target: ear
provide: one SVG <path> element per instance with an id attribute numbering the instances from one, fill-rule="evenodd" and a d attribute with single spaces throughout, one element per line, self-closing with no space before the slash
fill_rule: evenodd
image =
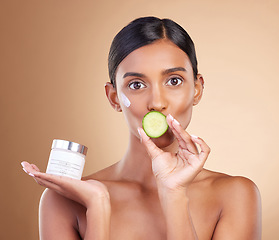
<path id="1" fill-rule="evenodd" d="M 109 82 L 108 81 L 105 85 L 105 89 L 106 95 L 111 105 L 116 111 L 120 112 L 122 111 L 117 94 L 116 88 Z"/>
<path id="2" fill-rule="evenodd" d="M 202 97 L 203 93 L 204 84 L 204 80 L 201 74 L 197 74 L 197 79 L 195 81 L 195 93 L 194 98 L 193 105 L 197 105 L 200 101 Z"/>

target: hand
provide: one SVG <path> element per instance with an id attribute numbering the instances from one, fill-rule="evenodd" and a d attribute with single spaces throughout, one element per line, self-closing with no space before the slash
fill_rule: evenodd
<path id="1" fill-rule="evenodd" d="M 45 187 L 53 190 L 62 195 L 83 205 L 88 208 L 93 204 L 94 200 L 105 200 L 105 199 L 109 200 L 109 194 L 106 186 L 102 183 L 98 181 L 94 180 L 88 180 L 86 181 L 74 179 L 68 177 L 58 176 L 50 174 L 40 172 L 39 168 L 35 165 L 24 161 L 21 163 L 25 172 L 34 178 L 37 183 Z"/>
<path id="2" fill-rule="evenodd" d="M 142 142 L 145 146 L 151 158 L 152 162 L 152 169 L 157 181 L 160 185 L 165 187 L 171 190 L 185 188 L 189 185 L 198 174 L 202 170 L 206 160 L 210 152 L 210 149 L 206 143 L 200 138 L 194 136 L 190 136 L 172 116 L 168 114 L 167 118 L 167 122 L 178 142 L 179 146 L 177 153 L 166 152 L 156 146 L 152 140 L 146 135 L 142 128 L 138 129 L 141 136 Z M 200 146 L 201 150 L 199 154 L 196 144 Z"/>

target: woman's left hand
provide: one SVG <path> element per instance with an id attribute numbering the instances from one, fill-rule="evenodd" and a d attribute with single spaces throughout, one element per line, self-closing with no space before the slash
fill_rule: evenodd
<path id="1" fill-rule="evenodd" d="M 92 179 L 86 180 L 82 180 L 74 179 L 69 177 L 61 176 L 45 173 L 40 172 L 39 168 L 35 165 L 25 161 L 21 163 L 24 171 L 28 174 L 33 177 L 36 182 L 40 185 L 50 189 L 56 192 L 65 197 L 75 201 L 83 205 L 88 209 L 95 206 L 101 202 L 103 203 L 106 202 L 110 205 L 109 198 L 109 193 L 107 188 L 102 182 Z"/>
<path id="2" fill-rule="evenodd" d="M 189 135 L 175 119 L 171 115 L 167 115 L 167 120 L 168 124 L 177 140 L 179 145 L 178 151 L 176 153 L 166 152 L 156 146 L 154 142 L 146 135 L 142 128 L 138 129 L 141 136 L 142 142 L 146 147 L 147 151 L 152 159 L 152 169 L 157 181 L 161 186 L 165 187 L 170 190 L 185 189 L 201 171 L 210 152 L 210 148 L 208 146 L 201 138 L 194 136 Z M 199 153 L 196 143 L 200 146 L 201 151 Z"/>

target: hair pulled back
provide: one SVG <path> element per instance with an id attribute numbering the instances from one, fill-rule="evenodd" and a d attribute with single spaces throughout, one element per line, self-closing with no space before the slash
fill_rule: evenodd
<path id="1" fill-rule="evenodd" d="M 196 54 L 194 44 L 192 40 L 186 31 L 179 25 L 173 21 L 169 19 L 160 19 L 156 17 L 142 17 L 135 20 L 131 22 L 120 31 L 115 37 L 112 42 L 109 53 L 108 59 L 108 63 L 109 75 L 111 83 L 115 86 L 115 77 L 117 68 L 124 58 L 130 54 L 130 53 L 139 48 L 152 43 L 157 40 L 162 39 L 167 39 L 171 41 L 187 54 L 191 62 L 195 80 L 198 72 Z"/>

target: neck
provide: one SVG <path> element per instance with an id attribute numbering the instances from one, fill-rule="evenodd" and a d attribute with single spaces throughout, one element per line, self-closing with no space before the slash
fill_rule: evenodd
<path id="1" fill-rule="evenodd" d="M 146 188 L 152 189 L 157 188 L 156 182 L 152 170 L 152 165 L 150 157 L 147 152 L 145 147 L 135 135 L 130 134 L 130 139 L 128 147 L 126 153 L 122 159 L 117 165 L 117 172 L 118 178 L 123 180 L 137 183 L 141 185 Z M 166 151 L 173 152 L 177 151 L 177 143 L 176 141 L 167 147 L 162 150 Z"/>

